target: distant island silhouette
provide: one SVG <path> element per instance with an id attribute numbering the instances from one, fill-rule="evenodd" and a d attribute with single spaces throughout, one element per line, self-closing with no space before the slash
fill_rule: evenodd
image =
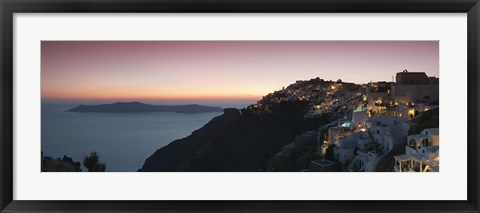
<path id="1" fill-rule="evenodd" d="M 119 102 L 110 104 L 88 105 L 80 105 L 74 108 L 67 110 L 69 112 L 103 112 L 126 113 L 154 112 L 165 112 L 188 113 L 216 112 L 221 112 L 224 110 L 220 107 L 216 107 L 206 106 L 196 104 L 182 105 L 152 105 L 139 102 Z"/>

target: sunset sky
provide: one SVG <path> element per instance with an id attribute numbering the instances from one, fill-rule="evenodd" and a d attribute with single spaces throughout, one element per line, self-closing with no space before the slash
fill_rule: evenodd
<path id="1" fill-rule="evenodd" d="M 305 80 L 317 77 L 327 80 L 341 79 L 346 82 L 365 83 L 371 81 L 390 81 L 396 73 L 406 69 L 412 72 L 426 72 L 429 77 L 439 73 L 439 46 L 437 41 L 256 41 L 41 41 L 41 63 L 42 99 L 55 100 L 192 100 L 196 99 L 257 100 L 263 96 L 299 80 Z"/>

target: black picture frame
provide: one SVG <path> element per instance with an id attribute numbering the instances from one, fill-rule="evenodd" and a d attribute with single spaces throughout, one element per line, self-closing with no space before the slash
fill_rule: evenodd
<path id="1" fill-rule="evenodd" d="M 142 0 L 72 0 L 0 0 L 1 12 L 1 95 L 0 164 L 0 212 L 149 212 L 188 212 L 192 211 L 209 212 L 271 212 L 275 211 L 284 212 L 387 212 L 480 212 L 479 201 L 479 153 L 478 138 L 480 131 L 478 126 L 479 78 L 479 23 L 480 5 L 478 0 L 330 0 Z M 13 156 L 12 152 L 13 142 L 13 70 L 13 13 L 51 13 L 115 13 L 119 12 L 164 13 L 183 13 L 187 12 L 200 13 L 204 12 L 253 13 L 263 12 L 272 13 L 284 12 L 289 13 L 344 13 L 467 13 L 468 25 L 468 152 L 468 197 L 466 201 L 364 201 L 360 200 L 356 201 L 21 201 L 13 200 Z"/>

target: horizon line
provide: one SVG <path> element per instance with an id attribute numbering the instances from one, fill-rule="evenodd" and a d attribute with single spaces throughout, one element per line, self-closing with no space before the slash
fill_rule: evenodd
<path id="1" fill-rule="evenodd" d="M 250 101 L 254 100 L 256 101 L 261 100 L 263 96 L 259 97 L 239 98 L 176 98 L 178 99 L 170 98 L 59 98 L 41 97 L 41 101 L 105 101 L 126 102 L 131 102 L 152 101 Z"/>

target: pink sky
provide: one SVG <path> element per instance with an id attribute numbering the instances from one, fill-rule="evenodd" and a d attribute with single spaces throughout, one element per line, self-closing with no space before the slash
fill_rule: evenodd
<path id="1" fill-rule="evenodd" d="M 237 99 L 256 100 L 269 93 L 300 80 L 305 80 L 318 77 L 328 80 L 341 79 L 346 82 L 365 83 L 371 81 L 390 81 L 395 74 L 405 69 L 414 72 L 426 72 L 429 77 L 439 73 L 439 45 L 437 41 L 43 41 L 41 45 L 41 63 L 42 99 L 136 100 L 141 99 L 147 100 L 212 99 Z"/>

